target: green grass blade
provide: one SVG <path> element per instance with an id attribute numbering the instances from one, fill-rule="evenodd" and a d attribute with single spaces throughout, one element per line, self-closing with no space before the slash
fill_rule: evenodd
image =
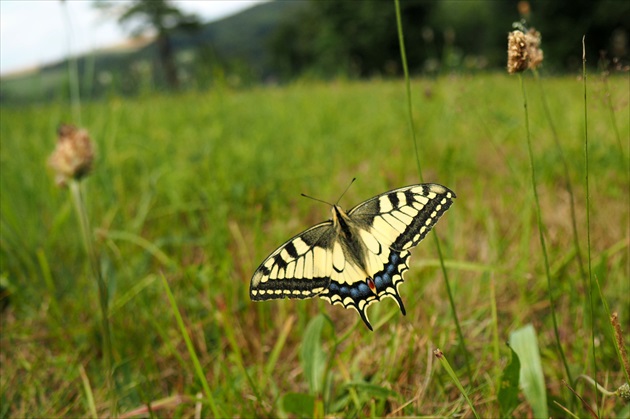
<path id="1" fill-rule="evenodd" d="M 172 313 L 175 318 L 181 334 L 186 344 L 190 356 L 193 362 L 196 374 L 204 390 L 208 404 L 215 418 L 223 417 L 216 404 L 211 390 L 194 347 L 187 330 L 180 312 L 177 306 L 177 303 L 171 291 L 165 276 L 162 274 L 162 282 L 171 306 Z"/>
<path id="2" fill-rule="evenodd" d="M 310 321 L 305 330 L 300 353 L 302 366 L 305 377 L 309 386 L 309 390 L 312 395 L 320 395 L 323 390 L 323 379 L 325 375 L 327 362 L 327 358 L 322 345 L 322 336 L 323 328 L 328 320 L 323 314 L 319 314 Z"/>
<path id="3" fill-rule="evenodd" d="M 593 296 L 594 292 L 591 250 L 590 215 L 590 201 L 589 178 L 589 153 L 588 130 L 587 81 L 586 59 L 585 36 L 582 39 L 583 54 L 582 58 L 583 64 L 583 92 L 584 114 L 584 150 L 585 172 L 586 215 L 587 245 L 587 252 L 588 274 L 589 281 L 588 294 L 590 310 L 591 332 L 591 346 L 593 365 L 593 375 L 595 379 L 594 385 L 595 389 L 595 404 L 598 408 L 598 416 L 599 412 L 597 377 L 598 372 L 595 345 L 595 317 Z"/>
<path id="4" fill-rule="evenodd" d="M 264 369 L 264 374 L 259 388 L 265 388 L 267 384 L 267 381 L 272 375 L 283 348 L 292 329 L 295 318 L 294 316 L 290 316 L 286 320 L 276 341 Z"/>
<path id="5" fill-rule="evenodd" d="M 547 293 L 549 301 L 555 339 L 557 349 L 564 366 L 567 377 L 572 383 L 572 377 L 561 342 L 556 315 L 555 303 L 553 297 L 553 290 L 549 260 L 544 232 L 544 226 L 542 218 L 542 212 L 538 192 L 536 175 L 529 122 L 529 114 L 527 97 L 524 79 L 521 73 L 519 73 L 519 78 L 521 86 L 521 91 L 523 99 L 524 114 L 528 155 L 529 155 L 531 183 L 534 198 L 538 229 L 538 234 L 542 252 L 545 272 L 547 283 Z"/>
<path id="6" fill-rule="evenodd" d="M 479 419 L 479 416 L 476 411 L 472 402 L 463 386 L 441 350 L 437 348 L 434 353 L 453 381 L 467 402 L 473 413 L 476 418 Z"/>
<path id="7" fill-rule="evenodd" d="M 79 364 L 79 374 L 80 374 L 86 398 L 86 402 L 90 413 L 90 417 L 95 419 L 99 417 L 97 412 L 92 389 L 89 379 L 82 364 Z"/>
<path id="8" fill-rule="evenodd" d="M 421 182 L 424 182 L 420 158 L 420 154 L 413 117 L 413 111 L 409 73 L 408 69 L 400 8 L 400 0 L 394 0 L 395 4 L 396 17 L 399 46 L 406 88 L 407 109 L 410 131 L 414 149 L 418 175 Z M 438 236 L 433 229 L 432 234 L 438 253 L 441 269 L 443 275 L 451 310 L 459 339 L 459 343 L 465 359 L 469 382 L 472 384 L 473 378 L 468 352 L 458 317 L 453 297 L 447 270 L 446 269 L 442 252 Z"/>

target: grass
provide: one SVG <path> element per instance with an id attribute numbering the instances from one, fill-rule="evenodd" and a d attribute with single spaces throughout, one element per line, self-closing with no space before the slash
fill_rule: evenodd
<path id="1" fill-rule="evenodd" d="M 299 197 L 301 192 L 334 202 L 353 176 L 358 178 L 341 203 L 346 208 L 388 189 L 419 181 L 409 133 L 404 85 L 399 81 L 296 83 L 288 87 L 148 96 L 131 100 L 117 99 L 82 105 L 82 121 L 99 148 L 94 173 L 84 181 L 85 201 L 95 235 L 101 269 L 109 285 L 116 399 L 121 416 L 154 401 L 157 415 L 208 416 L 214 411 L 226 416 L 291 416 L 292 406 L 310 402 L 318 415 L 355 416 L 473 415 L 465 398 L 431 354 L 442 348 L 480 417 L 500 416 L 498 377 L 512 357 L 509 348 L 495 344 L 531 322 L 537 332 L 550 416 L 564 416 L 573 394 L 564 386 L 565 369 L 557 353 L 530 182 L 530 164 L 524 138 L 522 98 L 515 79 L 498 74 L 413 80 L 411 85 L 424 179 L 451 187 L 459 197 L 436 227 L 471 362 L 473 381 L 469 381 L 444 285 L 434 240 L 425 240 L 414 252 L 401 294 L 408 312 L 403 318 L 392 300 L 370 307 L 375 333 L 363 328 L 356 313 L 316 300 L 252 303 L 248 297 L 249 280 L 258 263 L 286 238 L 329 216 L 329 208 Z M 45 166 L 59 121 L 72 122 L 70 107 L 61 104 L 1 109 L 1 282 L 9 293 L 9 306 L 2 312 L 0 414 L 5 416 L 107 415 L 109 406 L 102 361 L 98 298 L 67 191 L 57 189 Z M 628 143 L 620 156 L 616 131 L 628 139 L 628 78 L 608 77 L 605 85 L 592 76 L 588 84 L 591 267 L 611 311 L 618 311 L 621 326 L 629 324 Z M 564 169 L 537 89 L 528 91 L 530 131 L 560 339 L 573 375 L 591 374 L 591 318 L 575 250 Z M 545 79 L 545 94 L 574 186 L 584 184 L 582 82 L 572 77 Z M 615 389 L 625 380 L 599 293 L 595 293 L 593 318 L 599 383 Z M 628 415 L 628 406 L 614 398 L 598 396 L 600 417 Z M 574 188 L 579 238 L 587 237 L 584 188 Z M 310 323 L 320 312 L 332 319 L 313 338 Z M 579 382 L 572 387 L 588 402 L 596 399 L 593 387 Z M 183 321 L 179 326 L 160 277 L 165 277 Z M 310 343 L 320 348 L 316 360 L 303 358 L 306 333 Z M 531 406 L 521 394 L 513 415 L 531 415 Z M 211 391 L 209 396 L 195 366 L 195 355 Z M 322 374 L 323 384 L 312 390 L 311 374 Z M 580 404 L 570 409 L 579 416 L 587 414 Z M 615 110 L 616 128 L 612 126 L 609 100 Z"/>

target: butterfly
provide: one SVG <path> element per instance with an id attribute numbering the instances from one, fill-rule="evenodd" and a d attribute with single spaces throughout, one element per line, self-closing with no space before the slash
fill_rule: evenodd
<path id="1" fill-rule="evenodd" d="M 438 184 L 418 184 L 395 189 L 373 197 L 346 212 L 339 205 L 332 205 L 332 218 L 314 226 L 288 240 L 263 261 L 253 274 L 250 285 L 250 298 L 254 301 L 285 298 L 303 298 L 319 297 L 331 303 L 356 310 L 368 328 L 373 331 L 366 310 L 370 305 L 387 297 L 394 298 L 404 316 L 406 312 L 398 288 L 404 282 L 403 275 L 409 268 L 410 249 L 417 245 L 427 234 L 446 210 L 452 205 L 455 193 L 446 187 Z"/>

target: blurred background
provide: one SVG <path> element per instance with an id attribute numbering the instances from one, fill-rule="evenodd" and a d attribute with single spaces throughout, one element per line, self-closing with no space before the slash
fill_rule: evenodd
<path id="1" fill-rule="evenodd" d="M 243 87 L 259 84 L 283 83 L 302 78 L 312 79 L 397 77 L 401 75 L 393 2 L 386 0 L 343 2 L 297 0 L 287 1 L 135 1 L 27 2 L 2 0 L 2 74 L 0 100 L 4 104 L 59 99 L 69 94 L 67 56 L 74 56 L 83 99 L 99 98 L 109 94 L 130 95 L 168 89 L 204 89 L 223 85 Z M 581 70 L 581 46 L 576 40 L 586 35 L 588 65 L 604 68 L 628 62 L 630 28 L 630 2 L 613 0 L 497 1 L 438 1 L 406 0 L 401 5 L 411 74 L 429 76 L 455 72 L 503 71 L 505 64 L 506 22 L 522 22 L 542 32 L 545 55 L 545 70 L 548 74 L 577 73 Z"/>

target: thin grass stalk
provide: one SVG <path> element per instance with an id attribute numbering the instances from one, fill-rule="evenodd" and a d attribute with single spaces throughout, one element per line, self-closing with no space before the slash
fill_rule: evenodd
<path id="1" fill-rule="evenodd" d="M 79 374 L 80 374 L 87 401 L 87 405 L 90 415 L 90 417 L 95 419 L 99 417 L 96 408 L 92 388 L 87 375 L 83 366 L 83 365 L 79 364 Z"/>
<path id="2" fill-rule="evenodd" d="M 66 28 L 68 32 L 67 36 L 68 60 L 68 70 L 70 93 L 70 97 L 73 116 L 73 120 L 79 125 L 82 125 L 81 120 L 81 105 L 79 87 L 78 64 L 76 55 L 72 54 L 72 39 L 73 35 L 71 17 L 68 8 L 67 2 L 62 0 Z"/>
<path id="3" fill-rule="evenodd" d="M 563 169 L 566 185 L 565 185 L 570 197 L 570 209 L 572 229 L 573 238 L 580 274 L 583 281 L 584 288 L 587 288 L 587 278 L 581 253 L 579 243 L 579 238 L 577 226 L 575 207 L 575 201 L 572 184 L 569 173 L 569 167 L 561 145 L 557 131 L 552 119 L 542 80 L 537 70 L 533 69 L 534 75 L 540 87 L 542 101 L 544 112 L 550 126 L 555 145 L 560 157 Z"/>
<path id="4" fill-rule="evenodd" d="M 418 174 L 421 182 L 424 183 L 422 172 L 418 142 L 416 136 L 416 132 L 413 120 L 413 110 L 410 83 L 403 32 L 400 8 L 399 0 L 394 0 L 396 13 L 397 28 L 401 58 L 404 74 L 406 88 L 407 104 L 407 108 L 409 120 L 409 124 L 415 155 Z M 473 377 L 468 352 L 457 314 L 455 303 L 453 298 L 447 271 L 445 265 L 444 260 L 438 236 L 433 229 L 432 234 L 438 253 L 440 264 L 446 287 L 447 293 L 459 340 L 461 349 L 464 355 L 469 381 L 472 385 Z"/>
<path id="5" fill-rule="evenodd" d="M 70 179 L 68 184 L 79 222 L 82 239 L 84 245 L 91 270 L 97 284 L 99 295 L 99 304 L 101 312 L 101 324 L 103 339 L 103 354 L 107 388 L 109 392 L 111 415 L 115 416 L 117 412 L 117 403 L 113 378 L 113 349 L 109 319 L 109 298 L 107 285 L 99 267 L 98 257 L 94 248 L 89 219 L 82 195 L 79 181 L 75 179 Z"/>
<path id="6" fill-rule="evenodd" d="M 602 76 L 602 80 L 604 87 L 604 95 L 606 99 L 606 107 L 609 113 L 617 141 L 617 146 L 619 150 L 619 154 L 622 159 L 624 154 L 621 137 L 616 120 L 615 115 L 614 108 L 612 102 L 611 94 L 610 89 L 608 82 L 608 77 L 607 72 Z"/>
<path id="7" fill-rule="evenodd" d="M 236 360 L 237 365 L 247 380 L 257 401 L 262 405 L 263 401 L 260 391 L 258 387 L 247 370 L 242 354 L 242 349 L 236 339 L 234 332 L 234 327 L 229 316 L 222 312 L 219 313 L 220 319 L 220 323 L 222 326 L 226 337 L 231 347 Z"/>
<path id="8" fill-rule="evenodd" d="M 473 404 L 464 388 L 459 379 L 441 350 L 439 348 L 434 351 L 434 355 L 438 358 L 442 366 L 447 372 L 453 381 L 456 386 L 462 394 L 467 402 L 472 411 L 475 418 L 479 419 L 479 416 L 476 411 Z"/>
<path id="9" fill-rule="evenodd" d="M 534 197 L 539 236 L 542 251 L 547 282 L 547 288 L 556 344 L 558 350 L 564 366 L 567 377 L 573 383 L 572 377 L 561 343 L 558 329 L 551 277 L 548 255 L 544 235 L 544 228 L 542 219 L 542 215 L 537 188 L 535 167 L 532 147 L 531 142 L 531 135 L 529 127 L 529 119 L 527 99 L 525 85 L 522 73 L 518 73 L 520 82 L 524 108 L 526 133 L 527 145 L 530 163 L 532 188 Z"/>
<path id="10" fill-rule="evenodd" d="M 407 101 L 407 109 L 409 117 L 409 126 L 413 143 L 417 169 L 421 182 L 424 182 L 422 174 L 421 162 L 420 161 L 418 143 L 416 135 L 416 132 L 413 120 L 413 110 L 411 94 L 410 80 L 406 55 L 400 9 L 399 0 L 395 0 L 396 17 L 397 21 L 397 27 L 399 43 L 402 65 L 404 73 Z"/>
<path id="11" fill-rule="evenodd" d="M 483 275 L 488 278 L 490 282 L 490 301 L 491 307 L 492 329 L 492 340 L 494 361 L 496 368 L 496 378 L 495 384 L 497 384 L 497 388 L 500 388 L 500 367 L 501 363 L 500 356 L 499 333 L 498 328 L 498 317 L 496 297 L 496 287 L 494 277 L 494 273 L 488 271 Z"/>
<path id="12" fill-rule="evenodd" d="M 598 406 L 598 417 L 599 415 L 599 405 L 597 401 L 598 396 L 597 373 L 597 366 L 595 348 L 595 329 L 593 291 L 594 293 L 592 270 L 591 245 L 590 228 L 590 201 L 589 178 L 588 122 L 587 97 L 587 75 L 586 66 L 585 43 L 585 35 L 582 39 L 583 56 L 582 54 L 583 74 L 584 117 L 584 148 L 585 170 L 586 215 L 587 245 L 587 254 L 588 270 L 589 286 L 588 291 L 590 306 L 591 332 L 591 347 L 593 359 L 595 398 L 595 405 Z"/>
<path id="13" fill-rule="evenodd" d="M 57 292 L 55 284 L 52 275 L 49 264 L 44 251 L 41 248 L 37 250 L 36 254 L 44 281 L 47 287 L 51 297 L 50 302 L 51 310 L 55 319 L 57 323 L 55 324 L 57 328 L 60 328 L 60 320 L 64 317 L 58 303 L 57 298 Z"/>
<path id="14" fill-rule="evenodd" d="M 182 317 L 173 294 L 164 275 L 162 275 L 162 281 L 170 303 L 172 312 L 175 318 L 191 358 L 193 362 L 195 371 L 204 391 L 209 406 L 212 412 L 213 417 L 218 418 L 223 417 L 216 404 L 208 382 L 192 342 L 188 333 Z"/>

